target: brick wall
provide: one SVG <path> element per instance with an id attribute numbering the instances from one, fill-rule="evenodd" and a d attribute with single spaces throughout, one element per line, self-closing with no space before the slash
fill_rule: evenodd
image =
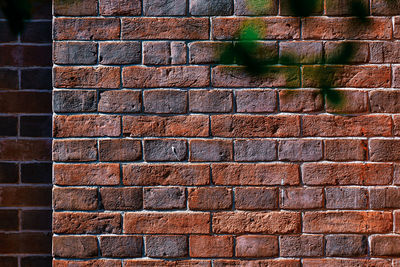
<path id="1" fill-rule="evenodd" d="M 51 123 L 52 119 L 51 98 L 51 1 L 34 1 L 32 20 L 26 24 L 26 30 L 22 35 L 16 36 L 11 33 L 4 16 L 0 13 L 0 266 L 8 267 L 51 266 L 51 182 L 52 174 L 51 151 Z"/>
<path id="2" fill-rule="evenodd" d="M 367 26 L 351 27 L 353 21 L 343 3 L 327 2 L 316 11 L 316 16 L 303 19 L 290 16 L 284 0 L 274 1 L 259 12 L 261 22 L 265 27 L 262 44 L 272 57 L 293 50 L 302 64 L 294 66 L 277 65 L 269 75 L 256 78 L 247 74 L 241 67 L 217 65 L 218 52 L 252 14 L 242 0 L 128 0 L 96 0 L 76 1 L 56 0 L 54 9 L 54 88 L 53 96 L 54 122 L 53 253 L 55 266 L 216 266 L 400 266 L 400 261 L 392 258 L 400 257 L 400 203 L 399 174 L 400 98 L 399 42 L 400 32 L 400 5 L 382 0 L 365 0 L 369 14 Z M 324 68 L 332 71 L 333 84 L 346 100 L 341 106 L 331 105 L 319 92 L 315 72 L 322 68 L 317 64 L 335 55 L 334 49 L 343 39 L 357 44 L 358 51 L 348 66 L 329 65 Z"/>

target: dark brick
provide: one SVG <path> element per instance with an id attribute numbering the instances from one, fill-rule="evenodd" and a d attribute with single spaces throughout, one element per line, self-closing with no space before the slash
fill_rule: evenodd
<path id="1" fill-rule="evenodd" d="M 53 93 L 53 108 L 54 112 L 87 112 L 96 111 L 97 107 L 97 95 L 96 91 L 72 90 L 54 90 Z"/>
<path id="2" fill-rule="evenodd" d="M 52 181 L 52 163 L 27 163 L 25 164 L 21 164 L 21 181 L 24 183 L 39 183 L 50 184 Z"/>
<path id="3" fill-rule="evenodd" d="M 178 236 L 169 235 L 165 236 L 148 236 L 145 238 L 146 246 L 146 256 L 150 257 L 171 258 L 184 257 L 188 255 L 188 241 L 186 236 Z"/>
<path id="4" fill-rule="evenodd" d="M 21 260 L 21 267 L 39 267 L 37 266 L 44 267 L 52 267 L 52 257 L 44 256 L 31 256 L 27 257 L 22 257 Z"/>
<path id="5" fill-rule="evenodd" d="M 97 9 L 98 3 L 97 5 L 98 0 L 83 0 L 85 1 L 80 0 L 76 1 L 62 0 L 54 0 L 53 3 L 54 15 L 69 16 L 84 16 L 97 15 Z"/>
<path id="6" fill-rule="evenodd" d="M 17 35 L 15 35 L 12 33 L 8 24 L 9 23 L 5 21 L 1 21 L 3 22 L 0 22 L 0 42 L 3 43 L 12 42 L 17 41 Z"/>
<path id="7" fill-rule="evenodd" d="M 166 209 L 184 209 L 186 206 L 186 198 L 185 189 L 178 187 L 168 187 L 164 188 L 144 188 L 143 205 L 144 209 L 151 209 L 149 210 L 155 209 L 159 210 Z"/>
<path id="8" fill-rule="evenodd" d="M 18 231 L 19 229 L 19 223 L 18 210 L 0 210 L 0 230 L 3 231 Z"/>
<path id="9" fill-rule="evenodd" d="M 0 66 L 23 67 L 48 67 L 52 65 L 52 61 L 51 52 L 52 48 L 50 44 L 42 45 L 27 45 L 6 45 L 0 46 L 0 54 L 9 56 L 4 57 L 0 57 Z"/>
<path id="10" fill-rule="evenodd" d="M 17 183 L 19 179 L 19 171 L 18 164 L 14 163 L 0 163 L 0 183 Z"/>
<path id="11" fill-rule="evenodd" d="M 215 112 L 213 113 L 222 112 L 231 112 L 233 108 L 233 98 L 232 91 L 228 90 L 189 90 L 189 112 L 201 112 L 208 113 Z"/>
<path id="12" fill-rule="evenodd" d="M 26 137 L 51 137 L 52 135 L 52 116 L 21 116 L 20 119 L 20 135 Z"/>
<path id="13" fill-rule="evenodd" d="M 101 188 L 100 191 L 101 198 L 101 202 L 105 210 L 136 210 L 142 208 L 143 196 L 141 188 L 125 187 L 123 188 Z"/>
<path id="14" fill-rule="evenodd" d="M 51 254 L 51 233 L 0 233 L 0 253 L 3 254 Z"/>
<path id="15" fill-rule="evenodd" d="M 52 1 L 50 0 L 43 0 L 41 1 L 33 1 L 32 6 L 32 19 L 47 19 L 51 20 L 52 16 Z"/>
<path id="16" fill-rule="evenodd" d="M 0 103 L 3 103 L 0 106 L 0 113 L 52 113 L 51 100 L 51 94 L 46 92 L 0 92 Z"/>
<path id="17" fill-rule="evenodd" d="M 235 161 L 249 161 L 247 162 L 256 161 L 271 161 L 276 160 L 277 156 L 277 146 L 275 141 L 271 140 L 261 140 L 251 139 L 249 140 L 236 140 L 234 143 L 234 153 Z"/>
<path id="18" fill-rule="evenodd" d="M 297 6 L 292 4 L 293 2 L 290 0 L 282 0 L 280 3 L 280 15 L 283 16 L 292 16 L 296 14 L 297 10 Z M 311 2 L 316 4 L 315 5 L 313 9 L 311 11 L 310 9 L 311 15 L 322 15 L 324 8 L 324 1 L 322 0 L 319 0 Z"/>
<path id="19" fill-rule="evenodd" d="M 73 162 L 82 161 L 97 161 L 97 140 L 91 139 L 76 139 L 68 140 L 63 140 L 53 140 L 52 153 L 52 157 L 53 161 Z"/>
<path id="20" fill-rule="evenodd" d="M 22 69 L 21 72 L 21 89 L 35 89 L 48 90 L 52 90 L 52 70 L 49 68 L 38 68 L 36 69 Z"/>
<path id="21" fill-rule="evenodd" d="M 257 188 L 248 187 L 246 188 L 236 188 L 235 195 L 235 205 L 236 209 L 245 210 L 257 210 L 274 209 L 278 208 L 278 189 L 274 188 Z"/>
<path id="22" fill-rule="evenodd" d="M 53 236 L 53 247 L 52 251 L 54 257 L 75 258 L 90 258 L 98 256 L 98 249 L 97 238 L 94 236 Z"/>
<path id="23" fill-rule="evenodd" d="M 100 14 L 105 16 L 122 15 L 132 16 L 135 15 L 140 15 L 142 6 L 141 2 L 143 1 L 139 0 L 117 0 L 119 1 L 111 0 L 100 0 L 99 3 Z"/>
<path id="24" fill-rule="evenodd" d="M 326 255 L 329 256 L 350 257 L 359 256 L 363 256 L 367 254 L 368 242 L 368 236 L 346 234 L 348 235 L 326 235 Z"/>
<path id="25" fill-rule="evenodd" d="M 152 139 L 150 140 L 144 140 L 144 157 L 146 161 L 181 161 L 187 159 L 187 145 L 186 140 L 174 139 Z"/>
<path id="26" fill-rule="evenodd" d="M 304 257 L 319 256 L 323 256 L 324 252 L 323 251 L 323 236 L 317 235 L 309 235 L 293 236 L 287 235 L 289 236 L 281 236 L 280 241 L 280 255 L 284 257 Z"/>
<path id="27" fill-rule="evenodd" d="M 335 187 L 331 188 L 325 188 L 326 202 L 326 208 L 331 209 L 366 209 L 368 206 L 368 190 L 363 188 L 356 188 Z"/>
<path id="28" fill-rule="evenodd" d="M 233 158 L 233 146 L 232 141 L 228 140 L 219 140 L 216 139 L 212 140 L 190 140 L 190 161 L 197 161 L 201 162 L 208 161 L 231 161 Z"/>
<path id="29" fill-rule="evenodd" d="M 21 41 L 27 43 L 51 43 L 52 41 L 52 22 L 50 21 L 46 21 L 40 22 L 36 21 L 33 21 L 26 23 L 26 27 L 22 35 L 21 36 Z"/>
<path id="30" fill-rule="evenodd" d="M 18 258 L 16 257 L 12 257 L 0 256 L 0 263 L 1 263 L 3 267 L 18 267 Z"/>
<path id="31" fill-rule="evenodd" d="M 0 207 L 49 207 L 51 204 L 51 188 L 48 186 L 33 187 L 31 186 L 12 186 L 8 187 L 3 187 L 1 190 Z"/>
<path id="32" fill-rule="evenodd" d="M 99 59 L 101 64 L 114 64 L 118 65 L 123 64 L 136 64 L 141 62 L 141 44 L 138 42 L 108 42 L 104 43 L 100 43 L 99 50 L 99 55 L 100 53 Z"/>
<path id="33" fill-rule="evenodd" d="M 98 208 L 98 197 L 97 188 L 72 187 L 54 187 L 52 196 L 53 198 L 53 210 L 95 210 Z"/>
<path id="34" fill-rule="evenodd" d="M 0 89 L 9 89 L 7 90 L 14 89 L 18 89 L 19 87 L 18 81 L 19 81 L 18 75 L 18 71 L 14 70 L 4 69 L 0 69 Z"/>
<path id="35" fill-rule="evenodd" d="M 155 42 L 152 41 L 148 42 L 144 42 L 143 45 L 143 64 L 150 65 L 163 65 L 170 64 L 171 55 L 171 51 L 170 42 L 163 41 Z"/>
<path id="36" fill-rule="evenodd" d="M 0 116 L 0 126 L 1 124 L 0 131 L 0 136 L 17 136 L 18 132 L 17 133 L 18 118 L 13 116 L 14 117 L 8 116 Z"/>
<path id="37" fill-rule="evenodd" d="M 167 90 L 150 90 L 144 91 L 144 111 L 148 113 L 169 113 L 167 114 L 176 113 L 186 113 L 187 109 L 187 92 L 182 90 Z"/>
<path id="38" fill-rule="evenodd" d="M 50 210 L 24 210 L 26 211 L 22 211 L 21 215 L 22 221 L 22 230 L 46 230 L 51 231 L 52 217 L 52 211 Z"/>
<path id="39" fill-rule="evenodd" d="M 144 0 L 143 3 L 143 7 L 144 15 L 149 16 L 157 16 L 178 15 L 182 15 L 180 16 L 186 15 L 186 0 Z"/>
<path id="40" fill-rule="evenodd" d="M 131 236 L 128 235 L 124 236 L 100 236 L 100 245 L 101 255 L 104 257 L 140 257 L 142 254 L 142 248 L 143 246 L 142 237 L 138 236 Z"/>
<path id="41" fill-rule="evenodd" d="M 71 64 L 80 65 L 97 64 L 97 44 L 94 42 L 55 42 L 53 46 L 53 59 L 54 63 L 59 64 Z"/>
<path id="42" fill-rule="evenodd" d="M 208 16 L 215 16 L 232 15 L 233 11 L 233 0 L 221 0 L 217 1 L 209 0 L 190 0 L 189 10 L 191 15 Z"/>

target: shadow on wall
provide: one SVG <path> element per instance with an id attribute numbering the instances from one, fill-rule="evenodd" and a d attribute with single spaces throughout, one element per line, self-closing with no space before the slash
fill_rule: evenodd
<path id="1" fill-rule="evenodd" d="M 0 266 L 8 267 L 21 266 L 51 266 L 51 178 L 52 174 L 51 151 L 51 126 L 52 122 L 51 95 L 52 86 L 51 81 L 51 0 L 27 1 L 18 1 L 0 0 L 0 8 L 6 13 L 0 12 Z M 22 19 L 32 18 L 24 25 Z M 17 2 L 23 6 L 16 6 Z"/>

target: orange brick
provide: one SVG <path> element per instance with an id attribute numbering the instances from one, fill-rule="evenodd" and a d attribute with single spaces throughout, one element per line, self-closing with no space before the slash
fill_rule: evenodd
<path id="1" fill-rule="evenodd" d="M 190 248 L 190 256 L 193 257 L 207 258 L 212 257 L 233 257 L 233 236 L 200 236 L 196 235 L 194 236 L 190 236 L 189 240 Z"/>

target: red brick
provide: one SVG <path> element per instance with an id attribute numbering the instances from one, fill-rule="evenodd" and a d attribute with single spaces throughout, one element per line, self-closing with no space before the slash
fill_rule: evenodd
<path id="1" fill-rule="evenodd" d="M 100 93 L 99 96 L 100 97 L 98 105 L 98 111 L 108 113 L 137 113 L 141 111 L 142 102 L 141 95 L 141 91 L 125 90 L 114 90 L 110 91 L 105 91 Z"/>
<path id="2" fill-rule="evenodd" d="M 278 256 L 279 252 L 278 238 L 276 236 L 258 235 L 244 235 L 236 237 L 236 256 L 239 257 L 257 258 L 264 257 Z"/>
<path id="3" fill-rule="evenodd" d="M 233 145 L 232 141 L 228 140 L 222 140 L 214 139 L 212 140 L 190 140 L 189 144 L 190 146 L 190 161 L 194 162 L 215 161 L 233 161 Z"/>
<path id="4" fill-rule="evenodd" d="M 324 255 L 324 241 L 322 235 L 301 235 L 297 236 L 287 235 L 280 237 L 280 255 L 284 257 L 315 257 Z"/>
<path id="5" fill-rule="evenodd" d="M 323 208 L 324 204 L 323 188 L 288 188 L 282 190 L 280 200 L 280 207 L 284 209 L 308 209 Z"/>
<path id="6" fill-rule="evenodd" d="M 98 207 L 98 202 L 97 189 L 95 188 L 76 187 L 72 188 L 54 187 L 53 190 L 53 208 L 56 210 L 96 210 Z"/>
<path id="7" fill-rule="evenodd" d="M 54 86 L 61 88 L 120 88 L 120 67 L 108 67 L 104 66 L 96 67 L 66 67 L 57 66 L 53 68 L 54 76 Z"/>
<path id="8" fill-rule="evenodd" d="M 136 161 L 142 159 L 142 149 L 140 140 L 124 139 L 103 139 L 99 141 L 99 161 Z"/>
<path id="9" fill-rule="evenodd" d="M 146 88 L 169 87 L 208 87 L 210 83 L 209 70 L 209 66 L 179 66 L 157 67 L 133 66 L 124 67 L 122 72 L 123 82 L 123 86 L 129 88 Z"/>
<path id="10" fill-rule="evenodd" d="M 0 203 L 0 207 L 46 207 L 50 206 L 51 202 L 51 189 L 48 185 L 46 186 L 34 186 L 36 187 L 28 186 L 8 186 L 0 188 L 0 196 L 1 194 Z"/>
<path id="11" fill-rule="evenodd" d="M 260 39 L 298 39 L 300 36 L 300 20 L 297 18 L 260 18 L 254 19 L 235 17 L 236 18 L 228 17 L 219 17 L 215 18 L 212 18 L 212 37 L 217 40 L 230 39 L 234 38 L 243 28 L 244 26 L 254 24 L 260 27 Z"/>
<path id="12" fill-rule="evenodd" d="M 370 191 L 370 208 L 373 209 L 396 209 L 400 208 L 400 202 L 399 204 L 400 194 L 400 189 L 398 188 L 392 187 L 388 187 L 386 188 L 371 188 Z"/>
<path id="13" fill-rule="evenodd" d="M 210 180 L 209 165 L 203 164 L 190 165 L 184 164 L 172 164 L 170 165 L 166 164 L 129 164 L 123 166 L 123 181 L 124 185 L 139 185 L 143 186 L 158 185 L 205 185 L 209 184 Z"/>
<path id="14" fill-rule="evenodd" d="M 124 263 L 123 267 L 134 267 L 138 266 L 149 267 L 157 267 L 161 266 L 170 267 L 211 267 L 211 261 L 207 260 L 176 260 L 172 261 L 154 260 L 147 259 L 143 260 L 139 259 L 141 260 L 125 260 Z"/>
<path id="15" fill-rule="evenodd" d="M 391 262 L 390 260 L 380 259 L 304 259 L 303 262 L 303 267 L 316 267 L 325 266 L 346 267 L 360 266 L 369 267 L 391 267 Z"/>
<path id="16" fill-rule="evenodd" d="M 300 260 L 294 259 L 273 259 L 271 260 L 215 260 L 213 261 L 214 265 L 214 267 L 254 267 L 258 266 L 279 267 L 300 267 Z"/>
<path id="17" fill-rule="evenodd" d="M 390 235 L 392 236 L 372 236 L 371 241 L 371 255 L 374 256 L 399 256 L 400 254 L 400 236 Z"/>
<path id="18" fill-rule="evenodd" d="M 212 188 L 203 187 L 201 188 L 188 188 L 188 205 L 190 210 L 218 210 L 231 209 L 232 205 L 232 190 L 227 188 L 220 187 L 216 187 Z"/>
<path id="19" fill-rule="evenodd" d="M 328 160 L 337 161 L 342 161 L 359 160 L 361 161 L 366 160 L 367 156 L 368 148 L 366 140 L 344 139 L 329 139 L 324 141 L 324 158 Z"/>
<path id="20" fill-rule="evenodd" d="M 292 137 L 299 136 L 300 132 L 300 117 L 291 115 L 273 115 L 269 116 L 255 115 L 215 115 L 211 117 L 211 131 L 213 136 L 224 137 Z"/>
<path id="21" fill-rule="evenodd" d="M 170 90 L 163 89 L 159 90 L 147 90 L 143 92 L 143 98 L 144 112 L 147 113 L 172 114 L 181 114 L 187 112 L 187 92 L 183 90 Z"/>
<path id="22" fill-rule="evenodd" d="M 388 42 L 374 42 L 369 44 L 370 48 L 370 51 L 371 63 L 395 63 L 399 62 L 400 58 L 399 47 L 400 49 L 400 44 L 396 42 L 392 42 L 386 41 Z"/>
<path id="23" fill-rule="evenodd" d="M 142 254 L 142 249 L 143 245 L 142 238 L 143 237 L 137 236 L 125 235 L 127 236 L 100 236 L 100 245 L 101 255 L 104 257 L 140 257 Z M 120 264 L 119 262 L 115 264 Z"/>
<path id="24" fill-rule="evenodd" d="M 53 150 L 52 155 L 53 161 L 93 161 L 97 160 L 97 140 L 81 139 L 79 140 L 75 139 L 73 140 L 53 140 Z"/>
<path id="25" fill-rule="evenodd" d="M 390 87 L 391 83 L 391 69 L 387 66 L 341 66 L 334 65 L 330 66 L 303 66 L 303 86 L 308 87 L 321 87 L 324 83 L 331 87 L 346 87 L 367 88 L 386 87 Z"/>
<path id="26" fill-rule="evenodd" d="M 306 233 L 375 233 L 388 233 L 392 231 L 393 227 L 392 223 L 393 217 L 391 212 L 360 211 L 341 211 L 339 212 L 333 211 L 319 212 L 305 212 L 303 218 L 303 232 Z"/>
<path id="27" fill-rule="evenodd" d="M 400 140 L 386 139 L 372 139 L 369 144 L 370 156 L 371 161 L 381 161 L 385 162 L 396 161 L 400 160 L 400 150 L 399 148 Z"/>
<path id="28" fill-rule="evenodd" d="M 190 237 L 189 241 L 190 247 L 190 256 L 193 257 L 207 258 L 212 257 L 233 257 L 233 236 L 201 236 L 195 235 Z"/>
<path id="29" fill-rule="evenodd" d="M 202 233 L 205 234 L 210 232 L 210 215 L 207 213 L 187 213 L 183 212 L 163 213 L 157 212 L 159 213 L 125 213 L 123 220 L 124 224 L 123 228 L 125 233 L 150 234 L 160 233 L 161 234 L 198 234 Z"/>
<path id="30" fill-rule="evenodd" d="M 51 140 L 20 140 L 4 139 L 0 141 L 0 160 L 7 161 L 33 161 L 31 160 L 40 161 L 49 161 L 51 158 Z"/>
<path id="31" fill-rule="evenodd" d="M 54 18 L 54 28 L 53 36 L 54 40 L 103 40 L 120 39 L 120 22 L 118 18 Z"/>
<path id="32" fill-rule="evenodd" d="M 392 87 L 399 88 L 400 86 L 400 67 L 398 66 L 393 66 L 393 82 Z"/>
<path id="33" fill-rule="evenodd" d="M 371 107 L 371 112 L 382 113 L 396 113 L 400 112 L 400 91 L 375 90 L 371 91 L 369 95 L 369 99 Z"/>
<path id="34" fill-rule="evenodd" d="M 58 0 L 54 0 L 53 3 L 53 7 L 54 15 L 59 16 L 84 16 L 97 15 L 97 0 L 81 1 L 72 1 Z"/>
<path id="35" fill-rule="evenodd" d="M 368 18 L 364 19 L 369 23 L 369 27 L 360 27 L 358 18 L 340 17 L 315 17 L 313 18 L 304 18 L 302 26 L 304 39 L 324 39 L 322 40 L 331 39 L 372 39 L 376 40 L 385 39 L 391 39 L 392 35 L 392 26 L 390 18 Z"/>
<path id="36" fill-rule="evenodd" d="M 53 256 L 57 257 L 72 258 L 93 258 L 98 256 L 98 252 L 97 239 L 95 236 L 53 236 Z M 90 262 L 93 263 L 99 263 L 97 262 Z"/>
<path id="37" fill-rule="evenodd" d="M 181 39 L 209 39 L 209 20 L 206 18 L 147 18 L 143 17 L 141 18 L 122 18 L 122 25 L 121 34 L 123 40 L 135 39 L 139 39 L 143 40 L 148 39 L 166 39 L 170 40 Z"/>
<path id="38" fill-rule="evenodd" d="M 267 112 L 272 112 L 276 111 L 277 107 L 277 98 L 275 90 L 257 90 L 251 89 L 249 90 L 244 90 L 236 91 L 235 95 L 236 97 L 236 106 L 237 112 L 245 112 L 243 113 L 250 112 L 260 113 Z"/>
<path id="39" fill-rule="evenodd" d="M 51 94 L 44 92 L 0 92 L 0 101 L 2 104 L 0 107 L 0 112 L 3 113 L 51 113 Z"/>
<path id="40" fill-rule="evenodd" d="M 120 171 L 119 164 L 102 164 L 54 164 L 54 184 L 59 185 L 118 185 L 120 181 Z"/>
<path id="41" fill-rule="evenodd" d="M 394 216 L 395 230 L 394 232 L 398 234 L 400 234 L 400 212 L 396 211 L 394 211 Z"/>
<path id="42" fill-rule="evenodd" d="M 376 163 L 365 164 L 357 163 L 305 163 L 302 167 L 303 182 L 308 185 L 381 185 L 390 184 L 392 181 L 392 172 L 393 168 L 392 164 Z"/>
<path id="43" fill-rule="evenodd" d="M 329 137 L 352 136 L 364 136 L 368 137 L 375 136 L 392 136 L 392 122 L 390 117 L 385 115 L 371 115 L 349 116 L 325 115 L 306 115 L 302 117 L 303 123 L 303 136 L 325 136 Z"/>
<path id="44" fill-rule="evenodd" d="M 298 66 L 275 66 L 271 67 L 267 73 L 258 76 L 247 74 L 245 67 L 239 66 L 217 66 L 212 68 L 212 85 L 215 87 L 300 87 L 300 74 Z"/>
<path id="45" fill-rule="evenodd" d="M 83 261 L 69 260 L 53 260 L 53 267 L 69 267 L 73 264 L 74 267 L 112 267 L 121 266 L 121 260 L 115 260 L 105 259 L 107 260 L 102 259 L 100 260 L 87 260 Z"/>
<path id="46" fill-rule="evenodd" d="M 308 90 L 297 89 L 293 90 L 281 90 L 279 93 L 279 103 L 280 111 L 287 112 L 310 112 L 321 111 L 323 108 L 323 97 L 319 90 Z"/>
<path id="47" fill-rule="evenodd" d="M 213 233 L 229 233 L 236 234 L 251 233 L 274 234 L 280 234 L 297 233 L 301 231 L 300 218 L 300 213 L 283 211 L 279 212 L 237 212 L 222 212 L 214 213 L 212 220 Z"/>
<path id="48" fill-rule="evenodd" d="M 88 137 L 117 136 L 121 135 L 121 119 L 119 116 L 103 115 L 58 115 L 53 117 L 53 133 L 54 137 L 77 137 L 81 136 Z"/>
<path id="49" fill-rule="evenodd" d="M 111 16 L 118 15 L 122 16 L 126 15 L 129 16 L 136 15 L 140 15 L 141 13 L 141 1 L 139 0 L 106 0 L 100 0 L 99 3 L 99 11 L 100 15 L 107 16 Z"/>
<path id="50" fill-rule="evenodd" d="M 239 187 L 235 189 L 235 208 L 239 210 L 258 210 L 273 209 L 277 209 L 279 205 L 278 204 L 278 197 L 279 193 L 277 188 L 253 187 L 249 187 L 241 188 Z"/>
<path id="51" fill-rule="evenodd" d="M 341 101 L 337 104 L 338 103 L 333 103 L 329 101 L 326 102 L 326 111 L 332 113 L 364 113 L 368 111 L 367 92 L 363 91 L 355 90 L 334 90 L 341 96 Z"/>
<path id="52" fill-rule="evenodd" d="M 395 39 L 399 39 L 400 37 L 400 17 L 394 17 L 394 37 Z"/>
<path id="53" fill-rule="evenodd" d="M 0 233 L 0 253 L 3 254 L 51 254 L 51 234 L 47 233 L 33 233 Z M 14 267 L 13 265 L 9 267 Z"/>
<path id="54" fill-rule="evenodd" d="M 109 187 L 111 188 L 101 188 L 100 191 L 101 199 L 101 203 L 105 210 L 137 210 L 142 208 L 143 197 L 142 188 L 128 187 L 119 188 L 115 188 Z"/>
<path id="55" fill-rule="evenodd" d="M 156 116 L 127 116 L 123 117 L 123 132 L 124 136 L 138 137 L 149 136 L 172 137 L 207 137 L 209 134 L 209 117 L 201 115 L 190 115 L 188 116 L 170 116 L 166 117 Z"/>
<path id="56" fill-rule="evenodd" d="M 395 136 L 399 136 L 400 134 L 400 116 L 398 115 L 394 115 L 392 116 L 393 118 L 393 133 Z"/>
<path id="57" fill-rule="evenodd" d="M 189 112 L 202 112 L 206 113 L 217 112 L 231 112 L 233 109 L 233 98 L 232 91 L 228 90 L 189 90 Z"/>
<path id="58" fill-rule="evenodd" d="M 298 165 L 281 163 L 282 164 L 265 164 L 260 163 L 256 164 L 212 164 L 212 172 L 213 182 L 218 185 L 295 185 L 299 183 L 299 170 Z"/>

